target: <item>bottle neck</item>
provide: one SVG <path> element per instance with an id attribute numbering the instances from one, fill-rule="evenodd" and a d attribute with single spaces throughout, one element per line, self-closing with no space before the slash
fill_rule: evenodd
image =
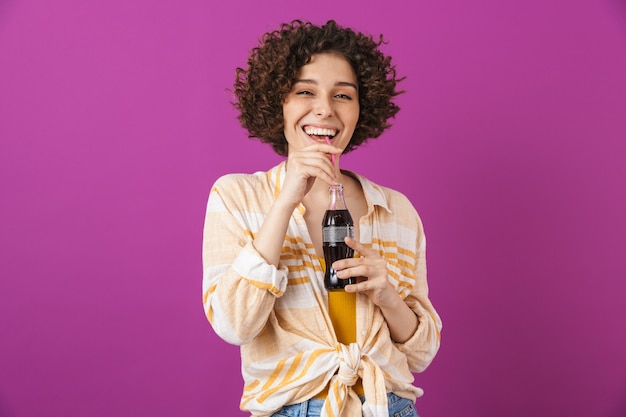
<path id="1" fill-rule="evenodd" d="M 329 186 L 329 203 L 328 210 L 345 210 L 347 209 L 344 197 L 344 190 L 342 184 L 337 184 Z"/>

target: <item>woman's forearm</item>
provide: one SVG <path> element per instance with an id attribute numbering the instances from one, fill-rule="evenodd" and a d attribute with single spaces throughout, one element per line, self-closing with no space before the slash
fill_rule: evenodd
<path id="1" fill-rule="evenodd" d="M 402 299 L 398 294 L 397 299 L 391 305 L 384 307 L 380 307 L 388 326 L 392 340 L 398 343 L 403 343 L 410 339 L 418 328 L 419 322 L 418 316 L 415 313 Z"/>
<path id="2" fill-rule="evenodd" d="M 290 218 L 295 206 L 276 200 L 272 206 L 263 223 L 259 231 L 253 241 L 253 246 L 264 259 L 271 265 L 278 266 L 285 237 Z"/>

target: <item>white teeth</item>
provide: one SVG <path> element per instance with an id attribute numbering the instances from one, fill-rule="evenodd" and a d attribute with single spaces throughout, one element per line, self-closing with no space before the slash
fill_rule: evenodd
<path id="1" fill-rule="evenodd" d="M 336 132 L 336 130 L 332 129 L 320 128 L 310 127 L 306 127 L 304 130 L 307 135 L 326 136 L 335 136 Z"/>

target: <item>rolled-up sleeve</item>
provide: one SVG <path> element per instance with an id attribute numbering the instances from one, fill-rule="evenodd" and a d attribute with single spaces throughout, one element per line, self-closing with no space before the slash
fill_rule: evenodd
<path id="1" fill-rule="evenodd" d="M 206 212 L 203 236 L 203 303 L 206 316 L 217 334 L 229 343 L 240 345 L 249 342 L 262 330 L 273 308 L 276 298 L 284 293 L 287 285 L 287 268 L 280 264 L 278 268 L 266 262 L 251 244 L 257 225 L 249 223 L 243 205 L 234 206 L 225 198 L 223 190 L 232 190 L 232 185 L 223 178 L 216 182 L 210 193 Z"/>
<path id="2" fill-rule="evenodd" d="M 404 301 L 416 313 L 419 323 L 416 331 L 405 343 L 396 343 L 396 347 L 406 355 L 410 370 L 414 372 L 422 372 L 430 365 L 439 349 L 440 345 L 440 335 L 442 327 L 442 322 L 429 298 L 429 292 L 426 275 L 426 242 L 421 223 L 418 217 L 418 232 L 416 246 L 416 255 L 414 263 L 413 274 L 415 278 L 414 284 Z"/>

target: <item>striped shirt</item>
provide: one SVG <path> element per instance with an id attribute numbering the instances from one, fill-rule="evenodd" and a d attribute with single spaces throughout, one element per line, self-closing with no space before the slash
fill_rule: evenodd
<path id="1" fill-rule="evenodd" d="M 207 204 L 203 243 L 203 302 L 206 315 L 216 333 L 227 342 L 240 345 L 244 386 L 240 407 L 255 416 L 269 416 L 285 405 L 307 401 L 329 385 L 323 416 L 387 416 L 387 391 L 415 401 L 424 391 L 412 385 L 414 373 L 423 371 L 432 361 L 439 347 L 441 321 L 428 297 L 425 257 L 425 239 L 420 218 L 411 203 L 401 193 L 377 185 L 358 175 L 352 174 L 361 182 L 369 210 L 359 221 L 360 241 L 379 252 L 388 262 L 388 276 L 391 284 L 418 317 L 419 325 L 414 335 L 405 343 L 394 343 L 381 311 L 363 294 L 357 294 L 356 317 L 356 342 L 346 345 L 338 343 L 328 311 L 328 294 L 323 285 L 323 270 L 308 232 L 302 204 L 295 209 L 289 222 L 278 267 L 267 263 L 253 247 L 252 242 L 281 188 L 285 175 L 285 162 L 268 171 L 251 174 L 229 174 L 218 179 L 212 187 Z M 366 399 L 363 405 L 351 388 L 360 377 Z"/>

